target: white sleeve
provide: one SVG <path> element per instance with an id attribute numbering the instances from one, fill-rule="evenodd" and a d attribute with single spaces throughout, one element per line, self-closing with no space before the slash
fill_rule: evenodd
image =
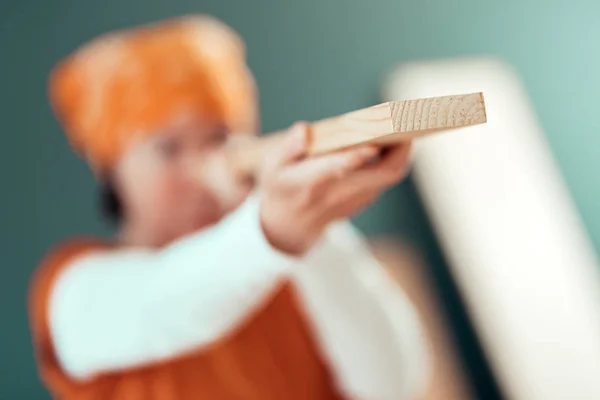
<path id="1" fill-rule="evenodd" d="M 296 261 L 274 250 L 267 242 L 260 227 L 257 198 L 253 197 L 219 224 L 209 230 L 191 235 L 159 251 L 137 249 L 110 251 L 86 255 L 76 260 L 60 274 L 51 294 L 49 309 L 49 324 L 56 353 L 63 369 L 75 379 L 86 380 L 103 371 L 112 371 L 159 361 L 211 343 L 236 327 L 254 309 L 260 306 L 287 275 Z"/>
<path id="2" fill-rule="evenodd" d="M 424 335 L 416 310 L 395 282 L 372 255 L 365 241 L 350 223 L 344 222 L 333 225 L 322 242 L 306 259 L 307 266 L 294 272 L 322 352 L 332 368 L 339 389 L 349 398 L 359 400 L 412 400 L 424 394 L 429 376 L 429 362 Z"/>

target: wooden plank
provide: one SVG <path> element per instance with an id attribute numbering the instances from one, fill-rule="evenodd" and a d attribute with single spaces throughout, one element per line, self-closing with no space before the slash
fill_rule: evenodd
<path id="1" fill-rule="evenodd" d="M 384 146 L 402 142 L 425 135 L 453 129 L 486 123 L 487 119 L 483 93 L 464 94 L 424 98 L 412 100 L 391 101 L 338 116 L 314 122 L 310 126 L 310 133 L 308 155 L 313 156 L 368 143 L 374 143 Z M 238 138 L 230 143 L 229 151 L 233 162 L 241 169 L 249 172 L 254 171 L 268 148 L 283 137 L 283 133 L 275 133 L 255 138 Z"/>
<path id="2" fill-rule="evenodd" d="M 386 83 L 386 99 L 483 90 L 486 96 L 489 121 L 486 125 L 467 128 L 458 134 L 432 136 L 415 143 L 413 177 L 444 252 L 505 397 L 514 400 L 600 399 L 600 290 L 597 255 L 566 184 L 520 78 L 511 67 L 495 59 L 481 58 L 428 61 L 401 65 Z"/>
<path id="3" fill-rule="evenodd" d="M 332 118 L 316 122 L 311 125 L 312 142 L 309 151 L 311 155 L 319 154 L 370 142 L 389 144 L 408 140 L 423 135 L 459 127 L 481 124 L 486 122 L 485 104 L 482 93 L 425 98 L 413 100 L 392 101 Z"/>

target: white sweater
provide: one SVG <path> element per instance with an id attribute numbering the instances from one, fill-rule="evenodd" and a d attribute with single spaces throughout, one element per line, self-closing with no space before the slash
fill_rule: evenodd
<path id="1" fill-rule="evenodd" d="M 291 280 L 298 290 L 322 354 L 331 366 L 339 388 L 348 398 L 364 400 L 391 400 L 412 399 L 422 394 L 428 375 L 426 349 L 417 315 L 409 301 L 371 255 L 364 240 L 347 221 L 330 226 L 320 243 L 302 258 L 291 258 L 270 247 L 260 227 L 257 196 L 252 196 L 237 210 L 213 228 L 190 235 L 159 251 L 140 249 L 109 250 L 88 254 L 77 259 L 64 269 L 52 291 L 50 302 L 50 329 L 57 355 L 63 369 L 74 379 L 85 381 L 102 372 L 154 363 L 210 344 L 237 327 L 247 315 L 262 304 L 283 280 Z"/>

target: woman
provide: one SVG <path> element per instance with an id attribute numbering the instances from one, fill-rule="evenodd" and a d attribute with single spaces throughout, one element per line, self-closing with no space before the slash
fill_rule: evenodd
<path id="1" fill-rule="evenodd" d="M 106 207 L 119 224 L 119 236 L 110 243 L 92 237 L 70 240 L 51 251 L 39 267 L 31 288 L 31 322 L 40 375 L 54 397 L 62 399 L 357 399 L 366 400 L 413 399 L 423 387 L 426 375 L 426 359 L 418 321 L 412 306 L 385 275 L 347 220 L 404 177 L 410 146 L 399 147 L 375 163 L 376 149 L 367 147 L 309 159 L 305 157 L 307 125 L 298 124 L 291 128 L 287 140 L 265 158 L 257 187 L 235 171 L 222 146 L 229 137 L 257 132 L 258 122 L 254 82 L 245 64 L 243 43 L 232 30 L 211 18 L 199 16 L 176 19 L 103 36 L 77 50 L 58 65 L 50 76 L 50 101 L 74 148 L 84 156 L 105 188 Z"/>

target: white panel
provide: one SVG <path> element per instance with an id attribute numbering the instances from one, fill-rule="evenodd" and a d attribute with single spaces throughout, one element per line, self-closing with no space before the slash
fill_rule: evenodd
<path id="1" fill-rule="evenodd" d="M 467 306 L 503 389 L 509 398 L 521 400 L 585 400 L 600 399 L 600 279 L 596 257 L 521 83 L 513 71 L 498 60 L 480 58 L 422 62 L 401 65 L 385 84 L 385 100 L 414 98 L 483 91 L 487 107 L 488 124 L 420 139 L 416 144 L 414 158 L 414 177 L 455 278 L 467 302 Z"/>

